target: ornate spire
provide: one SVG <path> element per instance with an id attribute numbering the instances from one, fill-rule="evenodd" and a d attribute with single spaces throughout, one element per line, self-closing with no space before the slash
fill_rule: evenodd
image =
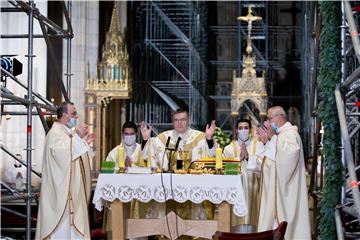
<path id="1" fill-rule="evenodd" d="M 248 31 L 246 52 L 243 57 L 242 71 L 240 77 L 236 78 L 236 71 L 233 72 L 233 82 L 231 98 L 231 115 L 234 117 L 238 116 L 239 110 L 244 103 L 244 102 L 248 100 L 254 103 L 254 104 L 259 111 L 261 116 L 266 116 L 267 100 L 267 94 L 265 84 L 265 76 L 257 77 L 255 56 L 253 56 L 251 36 L 252 26 L 252 22 L 262 20 L 262 17 L 253 15 L 251 7 L 249 4 L 248 10 L 248 14 L 245 16 L 241 16 L 237 17 L 237 20 L 244 21 L 248 23 Z"/>
<path id="2" fill-rule="evenodd" d="M 129 63 L 129 57 L 126 44 L 123 39 L 120 30 L 118 13 L 120 6 L 118 2 L 115 1 L 111 19 L 110 27 L 106 34 L 105 41 L 102 52 L 102 58 L 97 67 L 98 79 L 88 79 L 86 89 L 88 93 L 94 93 L 103 97 L 121 98 L 125 99 L 129 97 L 131 90 L 131 77 Z"/>
<path id="3" fill-rule="evenodd" d="M 118 2 L 115 1 L 114 4 L 114 6 L 112 14 L 111 21 L 110 25 L 109 32 L 120 32 L 118 12 L 119 5 L 118 7 Z"/>

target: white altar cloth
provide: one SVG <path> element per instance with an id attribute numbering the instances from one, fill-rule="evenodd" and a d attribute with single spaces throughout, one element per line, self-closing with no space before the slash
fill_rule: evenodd
<path id="1" fill-rule="evenodd" d="M 165 195 L 167 200 L 172 199 L 178 202 L 182 203 L 188 200 L 195 203 L 200 203 L 207 200 L 215 204 L 219 204 L 224 201 L 234 205 L 233 210 L 234 214 L 238 216 L 242 216 L 246 215 L 248 211 L 242 184 L 241 175 L 196 175 L 188 174 L 184 175 L 178 174 L 173 174 L 163 173 L 161 179 L 161 174 L 100 174 L 98 180 L 92 202 L 97 210 L 102 211 L 104 201 L 113 202 L 116 198 L 122 202 L 129 202 L 135 199 L 146 203 L 152 200 L 159 202 L 165 202 Z"/>

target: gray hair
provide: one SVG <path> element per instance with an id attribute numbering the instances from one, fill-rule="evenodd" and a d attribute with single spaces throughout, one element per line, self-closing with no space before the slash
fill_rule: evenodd
<path id="1" fill-rule="evenodd" d="M 272 112 L 274 116 L 277 115 L 275 116 L 280 116 L 285 119 L 286 119 L 286 113 L 282 107 L 280 106 L 274 106 L 270 108 L 267 110 Z"/>

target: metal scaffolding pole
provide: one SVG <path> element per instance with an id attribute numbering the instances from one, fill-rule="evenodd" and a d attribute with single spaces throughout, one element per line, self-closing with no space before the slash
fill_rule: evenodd
<path id="1" fill-rule="evenodd" d="M 360 127 L 358 102 L 359 104 L 360 68 L 360 43 L 358 35 L 358 27 L 356 23 L 359 19 L 360 15 L 359 11 L 352 9 L 352 2 L 348 1 L 342 1 L 342 7 L 341 11 L 342 15 L 341 38 L 342 44 L 342 82 L 337 85 L 335 91 L 335 95 L 341 133 L 342 147 L 342 163 L 346 172 L 344 183 L 341 194 L 340 201 L 335 213 L 336 228 L 339 239 L 355 238 L 358 239 L 360 235 L 359 228 L 360 230 L 360 199 L 358 175 L 360 167 L 358 159 L 359 149 L 359 132 Z"/>
<path id="2" fill-rule="evenodd" d="M 28 16 L 28 34 L 19 34 L 1 35 L 1 38 L 28 38 L 27 45 L 28 49 L 26 54 L 28 71 L 27 80 L 27 85 L 19 79 L 1 67 L 1 75 L 12 80 L 27 91 L 27 95 L 23 97 L 16 96 L 12 91 L 6 88 L 6 84 L 1 85 L 1 98 L 10 99 L 0 103 L 2 108 L 7 105 L 22 105 L 27 108 L 26 112 L 16 111 L 4 111 L 10 115 L 27 115 L 26 136 L 26 163 L 20 160 L 3 145 L 1 145 L 1 150 L 5 152 L 26 167 L 26 187 L 23 193 L 21 193 L 2 182 L 1 185 L 13 196 L 6 196 L 2 195 L 1 200 L 10 202 L 17 199 L 22 199 L 26 200 L 26 216 L 14 210 L 11 210 L 12 213 L 20 216 L 26 217 L 26 239 L 31 239 L 31 221 L 37 220 L 31 217 L 31 204 L 35 195 L 31 188 L 31 172 L 40 177 L 42 175 L 32 169 L 32 155 L 33 151 L 32 140 L 32 134 L 33 126 L 32 119 L 33 115 L 38 115 L 46 133 L 49 131 L 44 115 L 53 115 L 56 110 L 54 104 L 33 90 L 33 59 L 35 56 L 33 53 L 33 39 L 41 36 L 38 34 L 34 34 L 34 19 L 38 19 L 42 32 L 42 34 L 52 57 L 53 49 L 49 41 L 49 37 L 57 37 L 71 39 L 73 36 L 73 30 L 71 24 L 70 17 L 65 4 L 62 0 L 63 11 L 67 26 L 66 30 L 62 28 L 49 19 L 42 15 L 35 5 L 34 0 L 28 2 L 9 0 L 8 2 L 15 7 L 4 12 L 25 12 Z M 71 41 L 68 41 L 67 48 L 67 63 L 66 76 L 67 88 L 66 90 L 62 79 L 57 79 L 61 82 L 60 89 L 65 99 L 69 99 L 67 90 L 70 91 L 71 85 Z M 56 59 L 52 58 L 56 66 L 55 70 L 59 71 Z M 50 29 L 56 33 L 47 33 Z M 42 112 L 42 109 L 45 109 L 49 112 Z M 69 9 L 72 4 L 68 1 Z M 7 211 L 7 209 L 3 208 L 1 209 Z M 1 8 L 2 13 L 4 8 Z M 34 106 L 36 111 L 33 111 Z"/>
<path id="3" fill-rule="evenodd" d="M 26 238 L 31 240 L 31 203 L 32 199 L 31 180 L 32 155 L 32 101 L 33 95 L 32 91 L 33 85 L 33 77 L 32 79 L 33 71 L 33 36 L 32 38 L 33 32 L 33 10 L 34 4 L 33 0 L 30 0 L 29 2 L 31 9 L 28 14 L 29 23 L 28 28 L 28 32 L 29 36 L 28 41 L 28 55 L 26 56 L 28 59 L 28 74 L 27 78 L 28 82 L 27 96 L 29 103 L 27 110 L 27 149 L 26 147 L 27 165 L 30 167 L 27 167 L 26 186 L 27 195 L 29 196 L 26 202 L 26 212 L 27 216 L 26 221 Z"/>
<path id="4" fill-rule="evenodd" d="M 71 69 L 71 38 L 67 38 L 67 60 L 66 75 L 65 73 L 66 77 L 67 88 L 66 89 L 68 94 L 69 100 L 71 97 L 71 76 L 72 78 Z M 67 15 L 65 14 L 68 26 L 67 25 L 68 29 L 71 28 L 70 20 L 71 14 L 71 6 L 72 4 L 70 0 L 68 0 L 67 5 L 68 9 L 67 13 L 69 14 Z M 72 33 L 72 30 L 71 31 Z"/>

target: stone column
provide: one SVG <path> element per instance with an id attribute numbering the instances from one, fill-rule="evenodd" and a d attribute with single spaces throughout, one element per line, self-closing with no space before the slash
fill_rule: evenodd
<path id="1" fill-rule="evenodd" d="M 73 75 L 71 82 L 71 94 L 70 99 L 76 104 L 80 119 L 80 123 L 85 121 L 85 110 L 84 106 L 85 100 L 85 85 L 88 77 L 95 78 L 96 76 L 98 45 L 98 35 L 99 7 L 99 3 L 96 1 L 71 1 L 71 21 L 74 33 L 74 37 L 71 43 L 71 71 Z M 66 74 L 66 42 L 64 39 L 63 44 L 63 73 Z M 65 20 L 63 25 L 66 26 Z M 66 79 L 65 75 L 63 79 Z"/>

